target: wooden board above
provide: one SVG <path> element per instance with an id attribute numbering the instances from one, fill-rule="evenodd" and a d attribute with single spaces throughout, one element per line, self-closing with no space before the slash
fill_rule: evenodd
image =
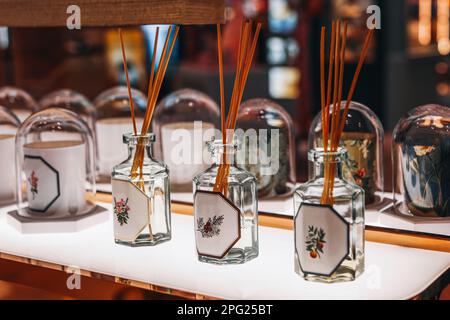
<path id="1" fill-rule="evenodd" d="M 75 3 L 80 9 L 81 28 L 91 26 L 119 26 L 153 24 L 213 24 L 224 21 L 224 0 L 78 0 L 74 2 L 65 0 L 0 0 L 0 26 L 19 27 L 49 27 L 56 26 L 63 27 L 67 26 L 67 20 L 71 15 L 73 11 L 67 12 L 69 6 Z"/>

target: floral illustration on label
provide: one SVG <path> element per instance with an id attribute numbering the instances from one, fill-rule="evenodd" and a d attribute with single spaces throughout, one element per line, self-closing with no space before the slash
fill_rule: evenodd
<path id="1" fill-rule="evenodd" d="M 320 254 L 325 252 L 323 250 L 326 242 L 325 239 L 325 235 L 326 235 L 322 228 L 315 227 L 310 225 L 309 227 L 308 225 L 308 233 L 306 237 L 306 249 L 309 253 L 310 257 L 313 259 L 319 258 L 320 260 Z"/>
<path id="2" fill-rule="evenodd" d="M 222 224 L 224 219 L 223 215 L 218 216 L 214 215 L 213 217 L 208 218 L 207 222 L 205 224 L 203 217 L 198 218 L 197 220 L 197 224 L 198 226 L 197 231 L 201 232 L 202 236 L 202 238 L 211 238 L 220 234 L 221 229 L 219 228 Z"/>
<path id="3" fill-rule="evenodd" d="M 114 213 L 117 217 L 117 219 L 121 226 L 128 223 L 129 216 L 127 212 L 131 209 L 128 205 L 128 197 L 125 201 L 122 197 L 118 202 L 114 196 Z"/>
<path id="4" fill-rule="evenodd" d="M 28 179 L 29 182 L 31 187 L 30 190 L 33 196 L 33 201 L 35 198 L 36 194 L 38 194 L 38 182 L 39 180 L 37 176 L 36 175 L 35 171 L 33 170 L 30 177 Z"/>

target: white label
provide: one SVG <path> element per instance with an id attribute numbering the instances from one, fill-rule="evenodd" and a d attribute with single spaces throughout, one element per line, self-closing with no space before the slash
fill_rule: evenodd
<path id="1" fill-rule="evenodd" d="M 85 209 L 86 203 L 85 193 L 86 173 L 85 143 L 80 141 L 40 141 L 24 145 L 24 156 L 23 171 L 26 179 L 27 191 L 27 197 L 30 209 L 36 212 L 48 214 L 79 214 Z"/>
<path id="2" fill-rule="evenodd" d="M 112 179 L 113 212 L 114 214 L 114 232 L 115 238 L 124 241 L 134 241 L 143 230 L 145 228 L 149 225 L 151 210 L 151 199 L 146 196 L 137 186 L 130 182 L 116 179 Z"/>
<path id="3" fill-rule="evenodd" d="M 224 257 L 233 246 L 240 238 L 240 210 L 220 193 L 201 191 L 197 191 L 194 200 L 195 234 L 197 250 L 199 254 L 220 259 Z"/>
<path id="4" fill-rule="evenodd" d="M 303 272 L 319 275 L 330 276 L 339 266 L 348 254 L 349 246 L 349 225 L 334 209 L 329 206 L 303 203 L 299 208 L 295 220 L 295 249 L 299 258 L 299 263 Z"/>

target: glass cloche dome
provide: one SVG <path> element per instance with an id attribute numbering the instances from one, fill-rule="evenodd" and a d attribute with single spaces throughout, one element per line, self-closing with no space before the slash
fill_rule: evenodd
<path id="1" fill-rule="evenodd" d="M 238 153 L 239 163 L 243 165 L 246 170 L 252 173 L 256 176 L 259 197 L 288 196 L 294 191 L 296 181 L 295 162 L 295 144 L 293 123 L 291 118 L 287 112 L 279 105 L 272 101 L 265 99 L 251 99 L 241 105 L 237 119 L 236 130 L 235 135 L 241 145 L 241 149 Z"/>
<path id="2" fill-rule="evenodd" d="M 0 176 L 2 177 L 0 185 L 0 205 L 12 203 L 15 201 L 16 190 L 15 189 L 15 136 L 20 123 L 19 119 L 9 109 L 0 106 L 0 148 L 2 151 L 2 155 L 0 158 Z"/>
<path id="3" fill-rule="evenodd" d="M 347 180 L 356 184 L 365 190 L 365 195 L 366 205 L 369 204 L 379 203 L 383 199 L 384 179 L 383 152 L 384 132 L 381 122 L 374 112 L 366 106 L 357 102 L 352 101 L 350 105 L 348 114 L 341 139 L 341 146 L 345 147 L 348 153 L 348 157 L 343 168 L 345 176 Z M 321 116 L 321 111 L 314 119 L 310 127 L 308 147 L 311 150 L 317 147 L 323 147 Z M 345 108 L 346 101 L 341 102 L 341 111 Z"/>
<path id="4" fill-rule="evenodd" d="M 118 86 L 109 89 L 101 93 L 94 101 L 94 106 L 96 109 L 96 130 L 98 154 L 98 164 L 99 170 L 98 174 L 99 181 L 109 182 L 113 166 L 125 159 L 128 151 L 124 148 L 117 148 L 117 145 L 121 144 L 123 139 L 123 134 L 132 133 L 133 129 L 129 101 L 128 90 L 126 86 Z M 140 91 L 136 89 L 132 89 L 132 95 L 135 109 L 136 125 L 138 133 L 140 133 L 146 108 L 147 100 L 146 96 Z"/>
<path id="5" fill-rule="evenodd" d="M 208 96 L 198 91 L 191 89 L 183 89 L 171 93 L 158 103 L 152 123 L 153 131 L 157 137 L 155 148 L 155 154 L 156 158 L 164 162 L 169 168 L 172 191 L 179 192 L 192 192 L 192 180 L 194 176 L 208 168 L 208 153 L 206 147 L 206 142 L 211 140 L 214 135 L 214 131 L 219 127 L 220 119 L 220 110 L 216 103 Z"/>
<path id="6" fill-rule="evenodd" d="M 68 89 L 59 89 L 61 90 L 54 91 L 44 96 L 39 102 L 39 109 L 42 110 L 49 108 L 63 108 L 72 111 L 81 117 L 88 125 L 91 131 L 95 133 L 96 110 L 88 99 L 82 94 L 72 90 Z M 95 134 L 94 137 L 95 140 Z"/>
<path id="7" fill-rule="evenodd" d="M 73 112 L 63 108 L 48 108 L 34 114 L 25 120 L 17 132 L 16 145 L 16 183 L 18 210 L 18 214 L 26 217 L 60 219 L 71 219 L 75 216 L 80 216 L 91 213 L 95 207 L 95 196 L 96 192 L 95 177 L 95 162 L 92 132 L 81 118 Z"/>
<path id="8" fill-rule="evenodd" d="M 28 93 L 21 89 L 14 87 L 10 87 L 8 86 L 0 88 L 0 105 L 9 109 L 18 117 L 20 121 L 24 121 L 28 116 L 35 112 L 38 108 L 37 104 L 33 98 Z"/>
<path id="9" fill-rule="evenodd" d="M 450 218 L 450 108 L 445 106 L 430 104 L 412 109 L 399 121 L 394 130 L 392 148 L 394 183 L 394 203 L 397 203 L 396 211 L 402 214 L 425 217 L 438 218 Z"/>

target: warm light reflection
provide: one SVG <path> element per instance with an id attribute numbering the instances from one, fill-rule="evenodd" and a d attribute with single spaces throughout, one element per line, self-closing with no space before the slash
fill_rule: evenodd
<path id="1" fill-rule="evenodd" d="M 419 15 L 418 36 L 418 40 L 421 45 L 430 45 L 431 41 L 432 27 L 432 0 L 419 0 Z"/>
<path id="2" fill-rule="evenodd" d="M 443 55 L 448 55 L 450 52 L 450 46 L 449 27 L 450 5 L 450 0 L 437 0 L 437 24 L 436 33 L 438 48 L 439 53 Z"/>

